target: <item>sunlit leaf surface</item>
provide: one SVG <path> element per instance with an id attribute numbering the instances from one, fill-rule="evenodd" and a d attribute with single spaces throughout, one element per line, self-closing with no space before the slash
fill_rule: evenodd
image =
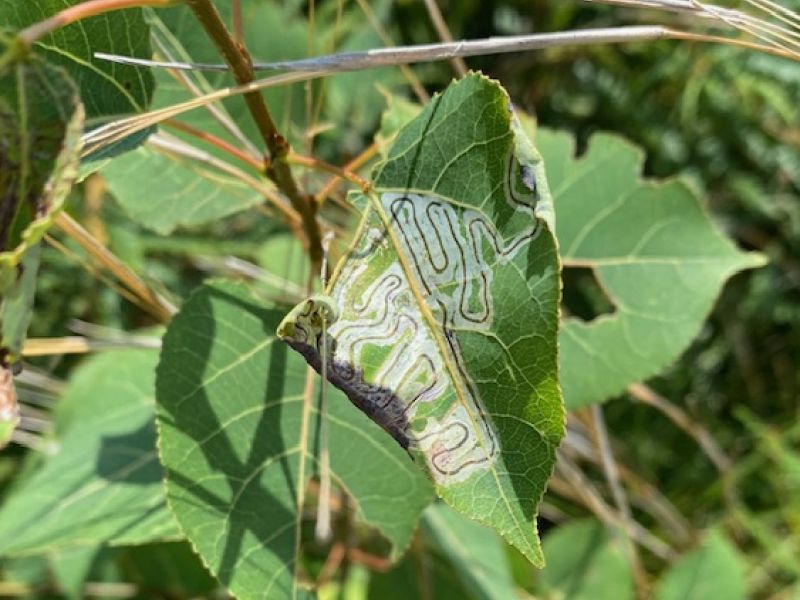
<path id="1" fill-rule="evenodd" d="M 364 206 L 363 221 L 351 251 L 336 268 L 328 300 L 316 298 L 300 304 L 283 322 L 279 334 L 319 370 L 323 339 L 329 348 L 328 378 L 395 439 L 434 480 L 438 494 L 460 512 L 498 530 L 536 564 L 543 563 L 535 523 L 536 509 L 554 463 L 554 451 L 563 434 L 564 414 L 557 379 L 556 340 L 558 320 L 559 264 L 551 226 L 552 207 L 541 161 L 512 118 L 508 96 L 499 85 L 481 76 L 471 75 L 449 87 L 400 132 L 374 179 L 374 193 L 359 202 Z M 338 315 L 323 337 L 321 317 Z"/>

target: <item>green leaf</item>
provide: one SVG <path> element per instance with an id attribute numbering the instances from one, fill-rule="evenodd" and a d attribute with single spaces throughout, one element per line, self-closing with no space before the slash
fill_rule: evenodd
<path id="1" fill-rule="evenodd" d="M 85 103 L 88 125 L 93 126 L 111 118 L 146 110 L 154 89 L 153 77 L 148 70 L 113 63 L 95 58 L 93 53 L 100 52 L 149 59 L 152 55 L 148 30 L 139 8 L 114 11 L 79 21 L 61 28 L 41 40 L 36 45 L 50 63 L 64 67 L 77 84 Z M 0 23 L 20 29 L 47 18 L 66 8 L 85 0 L 0 0 Z M 58 90 L 59 86 L 53 82 L 53 89 Z"/>
<path id="2" fill-rule="evenodd" d="M 685 556 L 669 569 L 657 586 L 655 596 L 656 600 L 715 600 L 722 598 L 729 600 L 737 600 L 746 598 L 746 590 L 744 578 L 744 564 L 734 548 L 720 532 L 712 531 L 706 538 L 701 547 Z"/>
<path id="3" fill-rule="evenodd" d="M 588 323 L 574 318 L 567 318 L 560 335 L 561 379 L 566 403 L 570 409 L 598 402 L 624 391 L 628 385 L 657 374 L 678 357 L 698 333 L 726 279 L 738 271 L 765 264 L 761 255 L 740 252 L 716 227 L 694 193 L 679 179 L 662 183 L 641 180 L 643 153 L 619 137 L 599 134 L 591 138 L 585 155 L 574 158 L 574 142 L 570 136 L 541 129 L 536 138 L 544 158 L 557 212 L 557 235 L 564 267 L 590 267 L 614 308 L 613 314 L 601 316 Z"/>
<path id="4" fill-rule="evenodd" d="M 294 302 L 304 295 L 305 286 L 308 280 L 310 268 L 308 256 L 297 237 L 289 233 L 277 233 L 270 236 L 259 249 L 257 253 L 258 264 L 264 269 L 265 275 L 257 282 L 264 288 L 266 292 L 277 293 L 284 298 L 294 298 Z"/>
<path id="5" fill-rule="evenodd" d="M 22 348 L 33 313 L 36 285 L 41 253 L 41 244 L 37 244 L 24 252 L 19 269 L 19 275 L 17 279 L 0 297 L 0 349 L 7 364 L 20 360 Z"/>
<path id="6" fill-rule="evenodd" d="M 417 116 L 421 112 L 422 108 L 420 104 L 413 102 L 402 96 L 385 93 L 385 98 L 386 106 L 382 114 L 380 128 L 375 137 L 375 141 L 384 161 L 388 156 L 391 143 L 395 138 L 400 129 Z"/>
<path id="7" fill-rule="evenodd" d="M 125 350 L 98 356 L 88 361 L 76 371 L 57 409 L 55 417 L 59 442 L 57 450 L 7 498 L 0 511 L 0 555 L 32 554 L 85 544 L 95 546 L 102 543 L 133 544 L 176 535 L 173 519 L 165 507 L 162 483 L 163 473 L 156 456 L 153 414 L 154 402 L 154 371 L 158 355 L 153 351 Z"/>
<path id="8" fill-rule="evenodd" d="M 263 196 L 240 180 L 196 161 L 158 150 L 149 143 L 132 152 L 116 157 L 103 167 L 102 172 L 114 197 L 133 220 L 160 234 L 167 235 L 177 228 L 196 226 L 213 221 L 264 202 Z"/>
<path id="9" fill-rule="evenodd" d="M 309 300 L 297 307 L 283 322 L 279 334 L 316 368 L 320 368 L 321 319 L 330 307 L 339 317 L 328 328 L 329 380 L 413 455 L 418 466 L 433 478 L 438 495 L 458 511 L 496 529 L 537 566 L 543 563 L 535 522 L 536 510 L 553 467 L 556 448 L 564 432 L 564 413 L 557 381 L 557 348 L 559 263 L 551 227 L 552 208 L 541 161 L 512 118 L 508 96 L 498 84 L 478 75 L 470 75 L 451 86 L 400 132 L 374 180 L 374 195 L 359 202 L 366 205 L 356 242 L 334 272 L 328 301 Z"/>
<path id="10" fill-rule="evenodd" d="M 62 69 L 50 65 L 36 55 L 28 54 L 0 65 L 0 295 L 4 294 L 18 277 L 17 267 L 26 251 L 38 242 L 60 208 L 77 174 L 80 145 L 80 135 L 83 125 L 83 109 L 74 84 Z M 13 52 L 7 39 L 0 34 L 0 55 Z"/>
<path id="11" fill-rule="evenodd" d="M 83 586 L 88 577 L 94 563 L 101 551 L 98 546 L 90 545 L 81 545 L 74 547 L 65 548 L 49 555 L 49 565 L 54 577 L 61 591 L 69 599 L 79 599 L 83 597 Z"/>
<path id="12" fill-rule="evenodd" d="M 13 365 L 21 359 L 22 348 L 33 313 L 33 306 L 42 244 L 36 244 L 22 255 L 22 261 L 18 268 L 19 275 L 14 283 L 0 295 L 0 449 L 9 443 L 16 428 L 20 421 L 20 413 L 13 378 Z"/>
<path id="13" fill-rule="evenodd" d="M 310 402 L 304 401 L 308 369 L 302 360 L 275 339 L 281 312 L 262 306 L 242 285 L 218 284 L 196 291 L 174 318 L 165 337 L 157 380 L 158 414 L 161 459 L 167 470 L 167 491 L 170 505 L 183 531 L 217 578 L 239 598 L 295 598 L 304 594 L 298 583 L 303 498 L 305 485 L 316 469 L 318 415 Z M 396 557 L 407 547 L 421 510 L 431 501 L 430 485 L 398 447 L 336 391 L 331 389 L 329 427 L 332 482 L 349 493 L 361 519 L 379 530 L 393 545 Z"/>
<path id="14" fill-rule="evenodd" d="M 367 597 L 372 600 L 407 600 L 413 598 L 439 600 L 476 600 L 473 590 L 464 586 L 454 567 L 445 558 L 434 552 L 427 552 L 423 544 L 415 544 L 398 565 L 386 573 L 373 572 L 370 578 Z"/>
<path id="15" fill-rule="evenodd" d="M 189 543 L 185 541 L 148 544 L 119 549 L 123 552 L 122 557 L 126 567 L 126 579 L 146 590 L 163 590 L 159 597 L 184 598 L 220 598 L 224 597 L 219 591 L 220 585 L 208 572 L 197 555 L 193 551 Z"/>
<path id="16" fill-rule="evenodd" d="M 434 542 L 442 555 L 448 557 L 465 589 L 470 590 L 475 598 L 482 600 L 505 600 L 516 597 L 517 594 L 504 544 L 495 532 L 479 524 L 465 518 L 443 504 L 434 504 L 427 509 L 423 515 L 422 526 L 428 538 Z"/>
<path id="17" fill-rule="evenodd" d="M 548 562 L 547 567 L 539 574 L 541 583 L 548 596 L 566 600 L 624 600 L 634 598 L 634 587 L 632 573 L 621 546 L 613 541 L 602 523 L 592 520 L 584 520 L 561 526 L 545 537 L 543 545 Z"/>

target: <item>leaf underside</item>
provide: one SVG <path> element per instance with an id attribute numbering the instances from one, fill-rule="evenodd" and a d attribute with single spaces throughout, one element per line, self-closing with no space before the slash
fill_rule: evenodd
<path id="1" fill-rule="evenodd" d="M 328 379 L 400 443 L 433 480 L 438 494 L 460 512 L 496 529 L 538 566 L 543 563 L 535 523 L 535 512 L 554 464 L 554 451 L 564 432 L 564 415 L 557 379 L 557 333 L 559 290 L 559 264 L 549 216 L 553 212 L 541 161 L 513 118 L 508 97 L 499 85 L 479 75 L 470 75 L 449 87 L 399 133 L 374 181 L 374 194 L 356 201 L 365 206 L 360 230 L 350 252 L 337 267 L 328 290 L 338 317 L 322 338 L 322 303 L 313 298 L 301 304 L 285 320 L 278 333 L 319 371 L 323 338 L 329 351 Z"/>
<path id="2" fill-rule="evenodd" d="M 738 271 L 764 264 L 762 255 L 742 252 L 718 230 L 692 190 L 679 179 L 660 183 L 640 179 L 644 157 L 641 151 L 618 136 L 599 134 L 592 137 L 584 155 L 576 159 L 572 136 L 541 129 L 536 136 L 537 144 L 548 165 L 548 176 L 557 211 L 557 235 L 565 268 L 573 266 L 591 268 L 606 297 L 615 306 L 612 314 L 602 315 L 589 322 L 568 317 L 560 332 L 561 379 L 567 407 L 576 408 L 605 400 L 624 391 L 627 386 L 658 374 L 682 353 L 698 333 L 726 279 Z"/>

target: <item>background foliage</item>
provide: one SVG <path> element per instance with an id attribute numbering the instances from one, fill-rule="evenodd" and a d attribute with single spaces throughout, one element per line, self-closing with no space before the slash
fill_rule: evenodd
<path id="1" fill-rule="evenodd" d="M 412 476 L 392 497 L 419 486 L 394 523 L 348 470 L 353 460 L 341 458 L 340 485 L 361 501 L 357 512 L 338 494 L 339 530 L 351 537 L 325 545 L 313 541 L 314 498 L 273 519 L 295 524 L 280 552 L 295 552 L 300 534 L 304 577 L 324 582 L 319 596 L 348 598 L 602 598 L 721 598 L 795 598 L 800 596 L 800 427 L 798 421 L 800 334 L 800 69 L 795 62 L 724 47 L 667 41 L 473 58 L 468 65 L 502 81 L 517 107 L 534 116 L 553 189 L 586 165 L 617 160 L 617 176 L 597 179 L 563 196 L 577 214 L 601 182 L 645 189 L 609 230 L 617 242 L 659 221 L 667 224 L 659 247 L 686 263 L 673 285 L 632 272 L 618 280 L 597 262 L 609 248 L 609 236 L 588 253 L 571 253 L 570 232 L 558 230 L 565 261 L 564 288 L 565 332 L 640 314 L 636 301 L 650 296 L 664 300 L 651 316 L 672 315 L 664 328 L 644 319 L 610 340 L 595 341 L 598 354 L 613 355 L 624 341 L 646 356 L 597 370 L 563 343 L 562 366 L 570 430 L 539 519 L 548 567 L 538 572 L 494 533 L 435 503 L 424 510 L 431 490 Z M 161 404 L 161 467 L 155 448 L 155 367 L 162 320 L 60 227 L 51 229 L 43 250 L 30 338 L 61 338 L 81 333 L 96 346 L 148 346 L 74 357 L 56 344 L 45 357 L 29 357 L 19 383 L 23 429 L 0 455 L 0 594 L 36 597 L 225 597 L 225 588 L 255 596 L 263 579 L 244 565 L 260 534 L 235 528 L 265 502 L 259 489 L 230 515 L 232 527 L 221 532 L 202 509 L 175 522 L 167 505 L 212 506 L 231 489 L 213 480 L 203 487 L 181 486 L 180 475 L 214 479 L 215 460 L 242 468 L 275 448 L 250 448 L 242 441 L 271 420 L 253 420 L 226 445 L 191 419 L 173 420 L 179 407 Z M 212 161 L 231 157 L 177 129 L 163 125 L 157 135 L 171 145 L 194 144 L 209 156 L 200 160 L 151 142 L 110 161 L 83 162 L 84 171 L 101 170 L 73 189 L 66 210 L 169 303 L 184 307 L 164 341 L 164 358 L 203 378 L 228 355 L 254 352 L 247 334 L 279 318 L 249 300 L 289 306 L 302 296 L 308 270 L 301 246 L 240 176 L 258 176 L 250 165 L 222 174 Z M 94 49 L 148 57 L 151 51 L 202 61 L 219 60 L 186 10 L 177 8 L 116 13 L 65 29 L 42 42 L 42 56 L 65 69 L 80 90 L 89 129 L 132 110 L 160 107 L 190 97 L 185 83 L 162 72 L 113 67 L 90 56 L 81 31 Z M 285 87 L 266 94 L 280 128 L 298 150 L 341 166 L 368 146 L 380 127 L 382 144 L 414 113 L 423 93 L 441 91 L 454 76 L 449 64 L 415 66 L 416 87 L 398 69 L 334 76 L 321 83 Z M 256 58 L 275 59 L 380 46 L 383 34 L 399 45 L 436 39 L 424 2 L 244 1 L 247 45 Z M 649 19 L 649 14 L 568 2 L 449 0 L 440 4 L 455 38 L 615 25 Z M 271 353 L 236 376 L 202 392 L 209 410 L 220 420 L 259 409 L 269 390 L 238 385 L 241 380 L 265 381 Z M 602 464 L 596 402 L 601 400 L 610 443 L 636 527 L 623 528 Z M 18 28 L 31 23 L 59 4 L 37 0 L 21 11 L 16 0 L 0 0 L 0 25 Z M 242 148 L 259 141 L 241 98 L 219 108 L 243 129 Z M 322 217 L 346 233 L 354 222 L 341 201 L 328 201 Z M 181 120 L 194 127 L 225 136 L 224 127 L 204 110 Z M 203 91 L 231 83 L 226 75 L 190 73 L 190 83 Z M 224 447 L 186 461 L 186 439 Z M 302 183 L 317 191 L 330 175 L 297 168 Z M 157 386 L 192 395 L 191 382 L 162 375 Z M 718 250 L 715 264 L 692 271 L 688 258 L 712 254 Z M 337 396 L 343 423 L 364 418 Z M 643 210 L 651 193 L 673 210 Z M 179 356 L 183 346 L 207 349 L 207 357 Z M 181 322 L 197 342 L 176 344 Z M 341 234 L 331 250 L 335 259 L 349 240 Z M 380 474 L 383 464 L 373 456 L 364 469 Z M 564 224 L 592 219 L 590 212 L 564 218 Z M 187 527 L 206 532 L 183 541 Z M 227 280 L 194 291 L 211 277 Z M 272 424 L 294 420 L 290 409 Z M 679 177 L 661 186 L 650 180 Z M 165 497 L 161 479 L 171 477 Z"/>

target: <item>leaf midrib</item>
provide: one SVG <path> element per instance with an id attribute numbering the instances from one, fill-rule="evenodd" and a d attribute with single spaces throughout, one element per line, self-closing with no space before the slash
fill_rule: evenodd
<path id="1" fill-rule="evenodd" d="M 461 387 L 460 377 L 455 376 L 457 372 L 440 334 L 436 327 L 437 323 L 415 282 L 412 270 L 401 250 L 401 246 L 376 193 L 372 191 L 369 195 L 370 202 L 386 228 L 403 271 L 422 315 L 425 320 L 443 359 L 458 399 L 468 415 L 477 432 L 479 428 L 466 401 L 464 392 Z M 496 469 L 493 464 L 487 468 L 494 480 L 502 500 L 517 530 L 523 532 L 523 526 L 519 522 L 511 504 L 499 479 Z M 536 554 L 536 549 L 527 542 L 527 536 L 522 535 L 522 539 L 526 541 L 528 549 L 532 556 Z M 487 417 L 491 417 L 487 411 Z M 494 427 L 493 421 L 490 426 Z"/>

